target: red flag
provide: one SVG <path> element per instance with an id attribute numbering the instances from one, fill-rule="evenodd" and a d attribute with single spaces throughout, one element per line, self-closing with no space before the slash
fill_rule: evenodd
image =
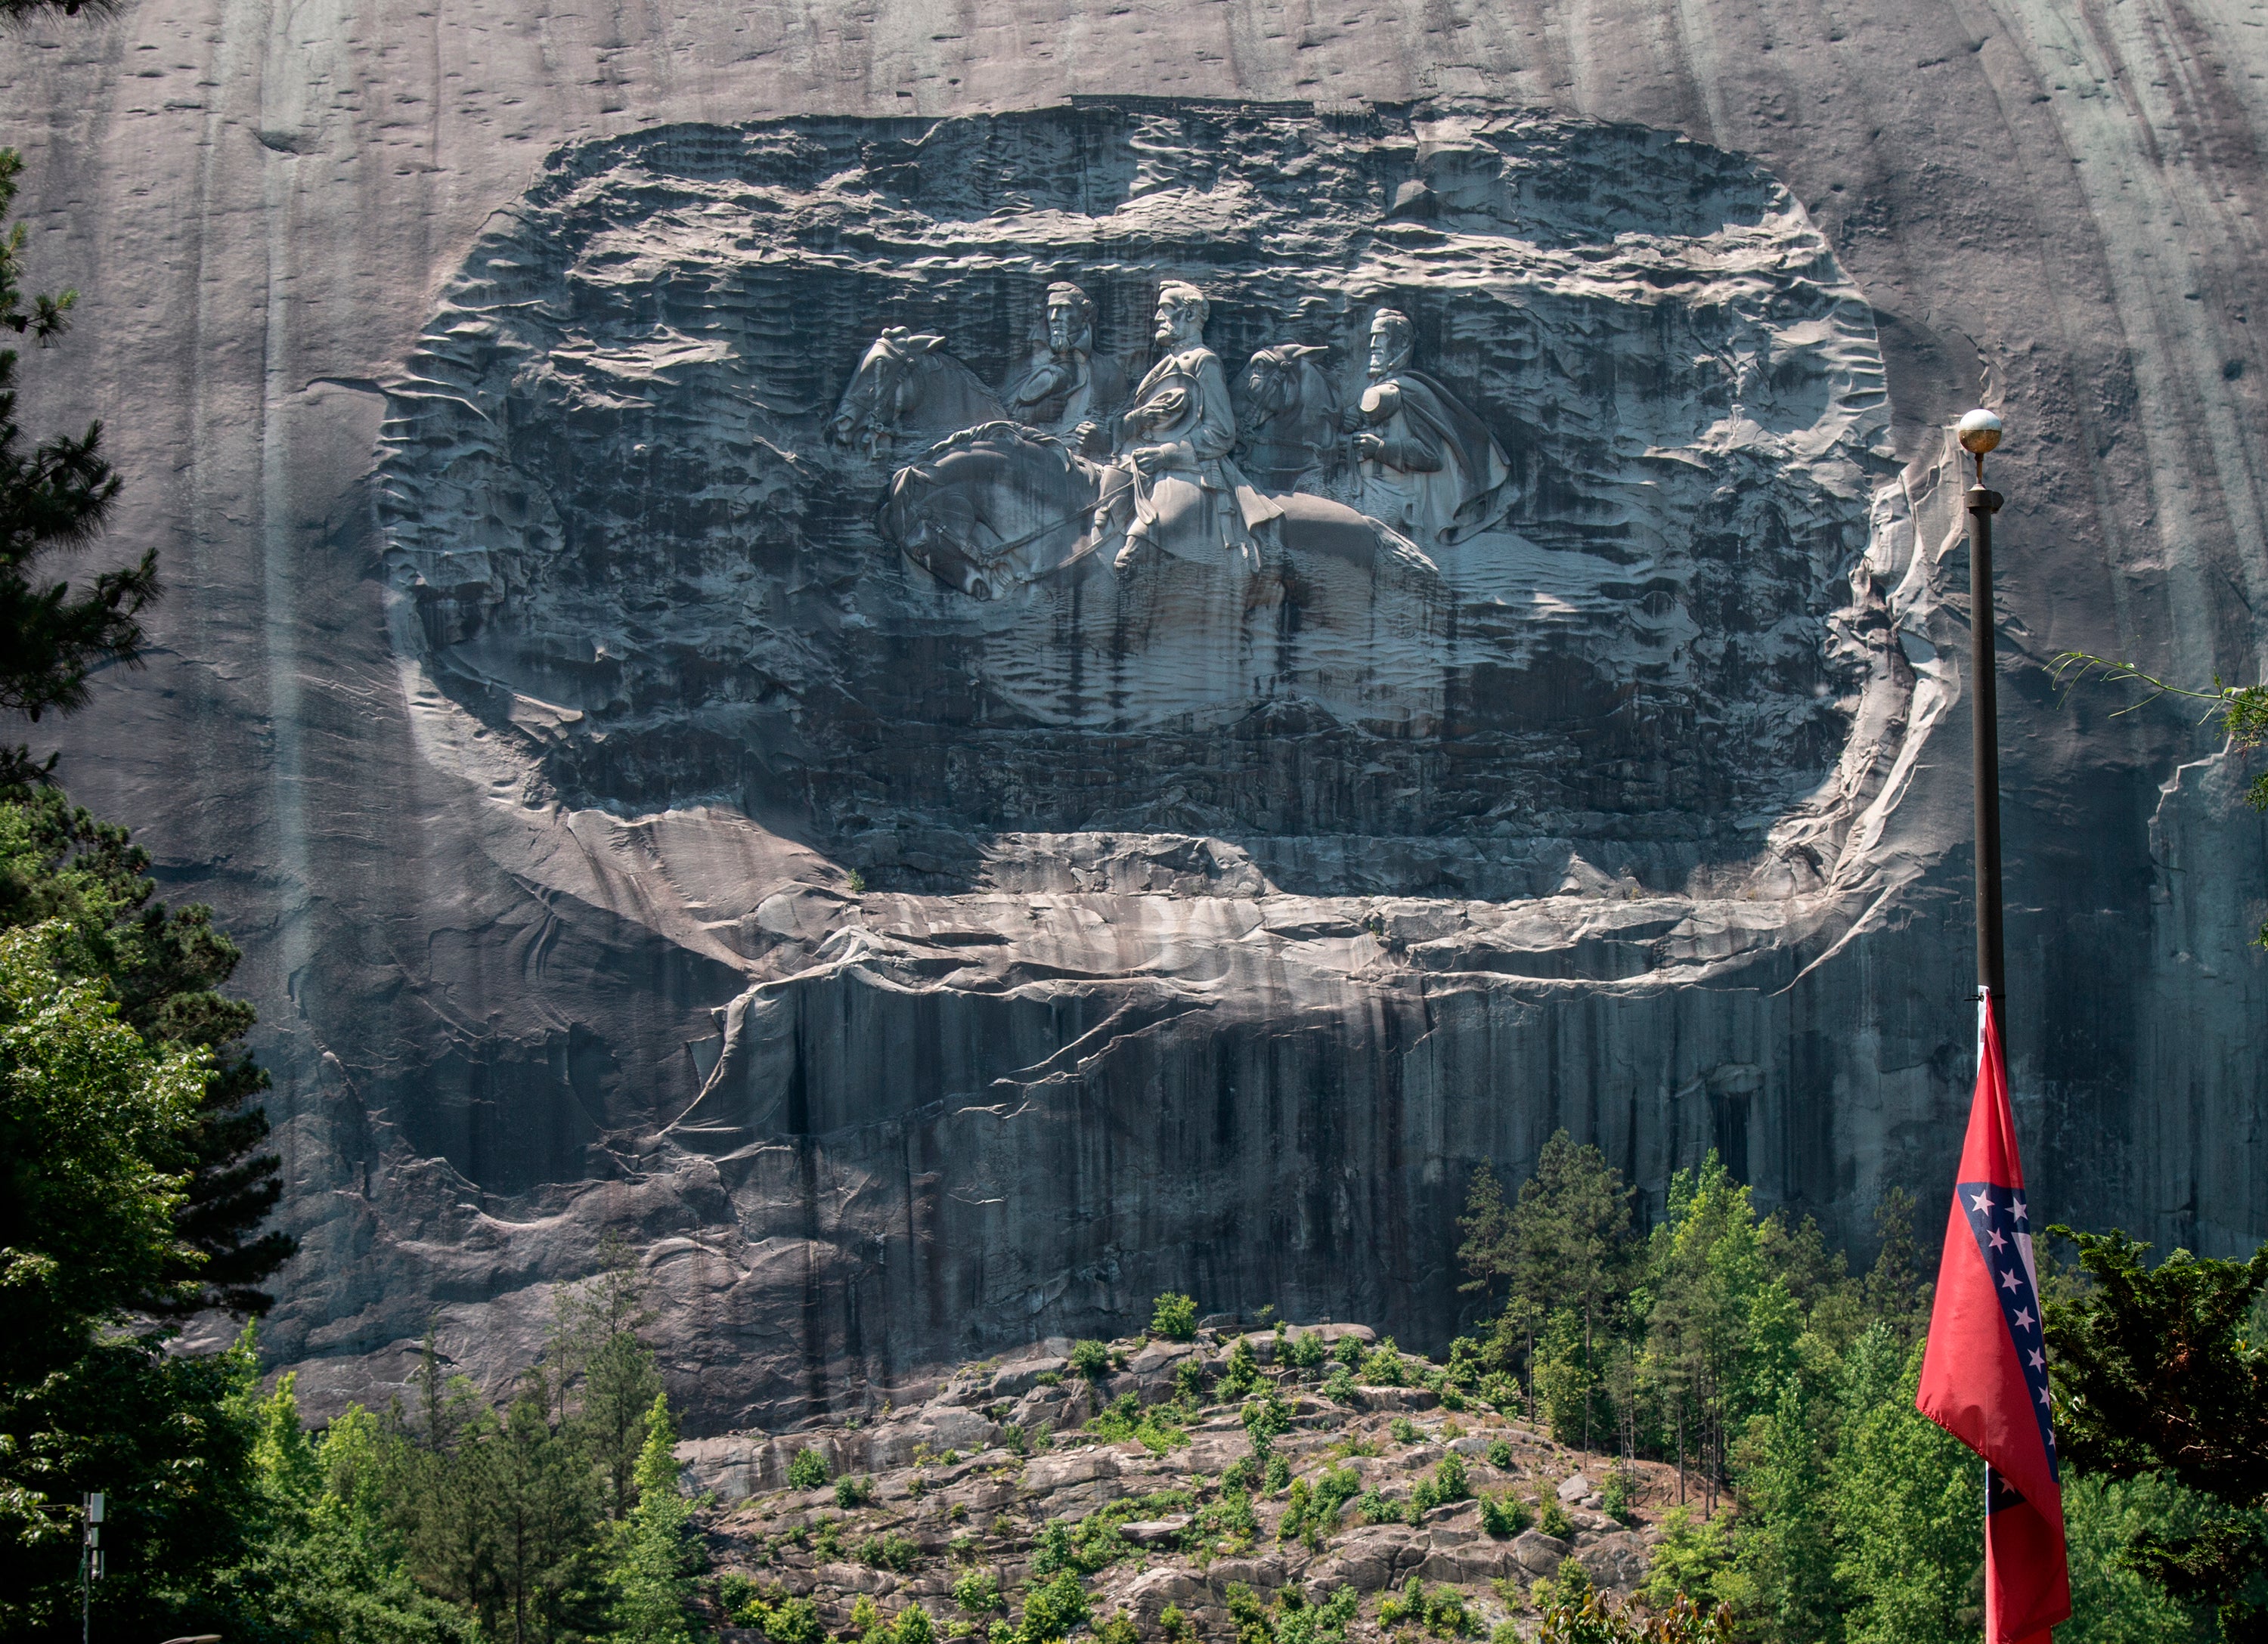
<path id="1" fill-rule="evenodd" d="M 1979 1004 L 1979 1072 L 1948 1228 L 1917 1403 L 1920 1412 L 1976 1451 L 1987 1463 L 1985 1644 L 2051 1644 L 2051 1627 L 2071 1617 L 2067 1561 L 2032 1240 L 2000 1042 L 1988 999 Z"/>

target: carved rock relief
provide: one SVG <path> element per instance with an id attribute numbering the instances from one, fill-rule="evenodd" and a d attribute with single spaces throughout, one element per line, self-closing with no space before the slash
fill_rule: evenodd
<path id="1" fill-rule="evenodd" d="M 1288 888 L 1329 889 L 1347 862 L 1452 836 L 1512 865 L 1549 837 L 1594 840 L 1660 879 L 1754 855 L 1774 824 L 1901 715 L 1867 694 L 1904 688 L 1880 616 L 1869 504 L 1894 466 L 1873 313 L 1786 191 L 1746 160 L 1661 134 L 1476 109 L 1361 114 L 1108 105 L 933 122 L 800 120 L 662 130 L 563 150 L 468 257 L 395 396 L 382 470 L 390 573 L 416 619 L 408 641 L 438 690 L 521 746 L 539 787 L 563 803 L 635 811 L 720 801 L 786 824 L 882 884 L 948 889 L 976 839 L 1001 833 L 1180 832 L 1231 839 Z M 1477 862 L 1458 888 L 1503 895 L 1525 881 Z"/>

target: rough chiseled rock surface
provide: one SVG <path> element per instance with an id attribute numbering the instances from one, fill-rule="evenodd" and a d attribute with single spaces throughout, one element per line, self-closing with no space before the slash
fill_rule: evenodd
<path id="1" fill-rule="evenodd" d="M 1128 1325 L 1158 1290 L 1347 1318 L 1435 1345 L 1457 1316 L 1451 1214 L 1476 1160 L 1521 1166 L 1559 1125 L 1597 1141 L 1647 1195 L 1714 1145 L 1757 1186 L 1859 1240 L 1887 1183 L 1940 1200 L 1965 1101 L 1969 986 L 1965 569 L 1944 425 L 1980 398 L 2008 419 L 1999 535 L 2014 1083 L 2035 1196 L 2062 1215 L 2220 1252 L 2268 1231 L 2257 1058 L 2268 868 L 2234 767 L 2187 716 L 2052 690 L 2039 664 L 2066 647 L 2130 656 L 2181 679 L 2256 678 L 2268 590 L 2257 290 L 2268 63 L 2246 7 L 1892 4 L 1380 6 L 1332 18 L 1264 4 L 1008 0 L 949 24 L 929 7 L 273 6 L 148 0 L 105 19 L 44 19 L 0 56 L 40 282 L 80 290 L 79 331 L 27 365 L 29 427 L 101 417 L 126 480 L 114 547 L 160 547 L 170 583 L 151 657 L 61 733 L 74 796 L 138 828 L 173 895 L 208 899 L 245 943 L 302 1251 L 263 1338 L 318 1400 L 384 1392 L 431 1317 L 460 1368 L 505 1376 L 611 1226 L 644 1249 L 670 1381 L 703 1432 L 788 1420 L 952 1360 Z M 1506 529 L 1334 672 L 1336 616 L 1236 686 L 1079 615 L 1063 626 L 1040 589 L 983 602 L 925 586 L 869 524 L 888 466 L 815 437 L 861 346 L 885 324 L 933 325 L 992 387 L 1028 356 L 1044 283 L 1078 276 L 1101 299 L 1101 345 L 1138 368 L 1151 281 L 1171 270 L 1219 290 L 1214 347 L 1324 343 L 1349 385 L 1366 312 L 1392 300 L 1418 320 L 1418 361 L 1482 411 L 1519 473 Z M 1123 712 L 1070 672 L 1128 661 Z"/>
<path id="2" fill-rule="evenodd" d="M 1177 1369 L 1192 1359 L 1218 1372 L 1221 1344 L 1207 1338 L 1195 1344 L 1138 1343 L 1121 1368 L 1092 1388 L 1067 1369 L 1067 1339 L 955 1370 L 922 1387 L 923 1403 L 870 1410 L 868 1425 L 821 1424 L 788 1436 L 724 1435 L 681 1445 L 692 1482 L 715 1497 L 704 1525 L 714 1567 L 770 1593 L 809 1599 L 830 1633 L 843 1627 L 862 1596 L 887 1619 L 910 1604 L 928 1611 L 937 1628 L 989 1621 L 954 1602 L 955 1582 L 990 1574 L 1010 1605 L 1032 1580 L 1042 1527 L 1060 1522 L 1097 1551 L 1086 1584 L 1096 1618 L 1123 1614 L 1148 1638 L 1172 1605 L 1209 1635 L 1231 1630 L 1230 1588 L 1241 1584 L 1260 1603 L 1323 1603 L 1349 1587 L 1359 1603 L 1350 1639 L 1391 1636 L 1378 1622 L 1379 1601 L 1412 1580 L 1454 1593 L 1482 1633 L 1505 1619 L 1534 1632 L 1528 1588 L 1575 1559 L 1597 1589 L 1625 1596 L 1645 1575 L 1663 1513 L 1678 1501 L 1676 1469 L 1656 1463 L 1629 1465 L 1624 1520 L 1600 1511 L 1614 1459 L 1572 1450 L 1493 1412 L 1451 1413 L 1425 1388 L 1357 1386 L 1349 1403 L 1285 1384 L 1292 1426 L 1271 1447 L 1312 1492 L 1327 1471 L 1351 1471 L 1392 1510 L 1372 1523 L 1351 1500 L 1309 1534 L 1292 1522 L 1290 1488 L 1250 1491 L 1256 1528 L 1241 1534 L 1207 1520 L 1236 1486 L 1224 1476 L 1254 1453 L 1233 1401 L 1187 1409 L 1155 1449 L 1130 1439 L 1108 1442 L 1077 1430 L 1103 1405 L 1130 1393 L 1145 1405 L 1167 1400 Z M 1471 1496 L 1411 1514 L 1412 1494 L 1453 1453 L 1465 1469 Z M 806 1448 L 866 1498 L 846 1508 L 833 1487 L 792 1488 L 786 1468 Z M 1519 1502 L 1521 1529 L 1491 1535 L 1481 1518 L 1480 1495 Z M 1366 1326 L 1323 1326 L 1327 1337 L 1372 1339 Z M 1549 1532 L 1535 1523 L 1546 1502 L 1566 1516 Z M 1250 1337 L 1263 1363 L 1275 1357 L 1272 1336 Z"/>

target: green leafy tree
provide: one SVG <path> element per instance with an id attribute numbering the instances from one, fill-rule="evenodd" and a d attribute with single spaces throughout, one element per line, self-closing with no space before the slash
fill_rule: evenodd
<path id="1" fill-rule="evenodd" d="M 182 1195 L 173 1211 L 179 1245 L 140 1304 L 162 1315 L 217 1306 L 257 1314 L 269 1301 L 257 1287 L 292 1253 L 292 1241 L 281 1232 L 259 1230 L 281 1195 L 278 1159 L 264 1149 L 268 1119 L 253 1100 L 268 1082 L 244 1044 L 254 1019 L 253 1007 L 222 992 L 241 957 L 202 905 L 173 909 L 154 900 L 147 856 L 121 827 L 100 822 L 51 789 L 0 796 L 0 928 L 52 926 L 51 956 L 61 971 L 103 987 L 120 1007 L 120 1018 L 153 1045 L 182 1047 L 197 1056 L 208 1074 L 195 1113 L 181 1135 Z"/>
<path id="2" fill-rule="evenodd" d="M 2202 1259 L 2179 1250 L 2154 1269 L 2143 1261 L 2148 1248 L 2119 1234 L 2091 1235 L 2055 1226 L 2050 1236 L 2074 1243 L 2090 1289 L 2046 1307 L 2045 1332 L 2054 1381 L 2059 1454 L 2066 1465 L 2117 1480 L 2161 1475 L 2217 1504 L 2218 1511 L 2186 1527 L 2144 1529 L 2127 1550 L 2126 1561 L 2180 1601 L 2215 1607 L 2231 1638 L 2268 1624 L 2268 1347 L 2253 1324 L 2268 1282 L 2268 1244 L 2244 1262 Z"/>
<path id="3" fill-rule="evenodd" d="M 1977 1583 L 1982 1559 L 1982 1471 L 1970 1451 L 1913 1408 L 1922 1355 L 1916 1347 L 1889 1396 L 1871 1401 L 1879 1385 L 1859 1384 L 1858 1397 L 1870 1398 L 1847 1432 L 1830 1508 L 1842 1531 L 1836 1579 L 1849 1589 L 1845 1636 L 1853 1644 L 1961 1644 L 1982 1633 Z"/>

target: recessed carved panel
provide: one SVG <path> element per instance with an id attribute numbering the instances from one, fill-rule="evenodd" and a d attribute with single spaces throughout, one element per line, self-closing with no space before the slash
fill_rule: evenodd
<path id="1" fill-rule="evenodd" d="M 925 123 L 808 120 L 663 129 L 566 150 L 475 246 L 396 393 L 382 473 L 390 567 L 434 681 L 529 755 L 566 802 L 638 811 L 720 799 L 803 833 L 884 884 L 949 887 L 989 833 L 1178 832 L 1233 839 L 1288 888 L 1444 884 L 1425 840 L 1459 840 L 1450 889 L 1517 896 L 1537 839 L 1602 841 L 1649 877 L 1752 855 L 1774 819 L 1822 779 L 1850 736 L 1862 663 L 1846 632 L 1889 414 L 1871 312 L 1786 191 L 1748 161 L 1656 132 L 1483 111 L 1414 115 L 1108 105 Z"/>

